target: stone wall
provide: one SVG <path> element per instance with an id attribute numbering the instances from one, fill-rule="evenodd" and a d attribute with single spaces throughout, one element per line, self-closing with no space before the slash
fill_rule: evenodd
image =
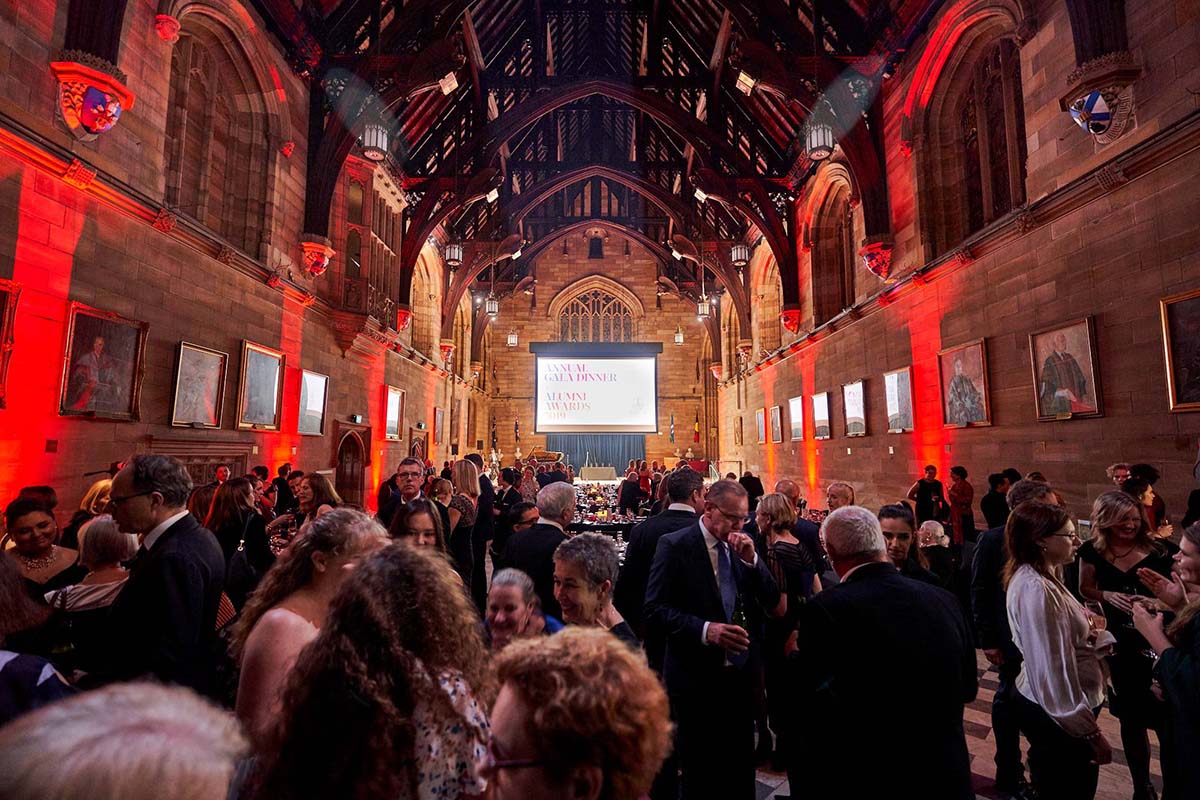
<path id="1" fill-rule="evenodd" d="M 588 239 L 578 233 L 554 241 L 537 256 L 533 273 L 537 279 L 535 296 L 520 294 L 502 301 L 498 318 L 488 327 L 493 344 L 492 355 L 497 377 L 492 386 L 491 409 L 496 419 L 499 444 L 506 456 L 514 452 L 514 421 L 520 421 L 520 444 L 523 454 L 545 443 L 545 437 L 534 434 L 534 356 L 529 350 L 529 342 L 559 342 L 558 320 L 549 317 L 549 309 L 556 296 L 580 279 L 599 274 L 616 282 L 635 295 L 646 310 L 644 318 L 636 320 L 638 342 L 661 342 L 664 348 L 658 360 L 658 407 L 659 433 L 646 436 L 646 459 L 662 461 L 691 446 L 699 458 L 709 457 L 703 451 L 704 435 L 698 445 L 693 440 L 693 427 L 698 414 L 702 432 L 708 424 L 703 405 L 703 369 L 707 369 L 706 335 L 696 316 L 694 304 L 671 295 L 661 296 L 661 311 L 656 306 L 655 259 L 637 243 L 629 242 L 629 255 L 625 255 L 625 239 L 614 233 L 604 242 L 604 259 L 588 259 Z M 511 349 L 503 346 L 509 329 L 517 330 L 520 346 Z M 681 347 L 673 343 L 677 325 L 683 329 L 686 343 Z M 670 442 L 669 427 L 672 414 L 675 419 L 675 442 Z M 564 238 L 567 252 L 563 254 Z"/>

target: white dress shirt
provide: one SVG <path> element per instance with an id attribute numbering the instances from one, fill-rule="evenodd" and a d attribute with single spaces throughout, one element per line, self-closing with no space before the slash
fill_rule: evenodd
<path id="1" fill-rule="evenodd" d="M 151 549 L 163 532 L 189 513 L 186 508 L 160 523 L 147 533 L 143 539 L 142 545 L 147 551 Z"/>
<path id="2" fill-rule="evenodd" d="M 540 524 L 549 525 L 557 528 L 561 531 L 566 532 L 562 524 L 556 521 L 547 518 L 539 517 L 536 524 L 542 525 Z"/>
<path id="3" fill-rule="evenodd" d="M 1007 614 L 1014 642 L 1023 655 L 1023 662 L 1015 686 L 1022 696 L 1044 709 L 1066 733 L 1077 738 L 1087 736 L 1099 731 L 1093 709 L 1100 706 L 1105 697 L 1105 681 L 1102 656 L 1116 640 L 1109 631 L 1101 632 L 1094 643 L 1089 640 L 1091 631 L 1086 612 L 1077 600 L 1057 581 L 1042 575 L 1029 565 L 1022 565 L 1015 572 L 1007 590 L 1006 601 Z"/>
<path id="4" fill-rule="evenodd" d="M 674 502 L 669 504 L 666 510 L 677 511 L 684 511 L 696 515 L 696 510 L 691 504 L 680 502 Z"/>

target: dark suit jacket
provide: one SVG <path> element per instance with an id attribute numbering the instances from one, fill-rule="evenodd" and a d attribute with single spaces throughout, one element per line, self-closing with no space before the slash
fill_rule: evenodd
<path id="1" fill-rule="evenodd" d="M 1020 661 L 1022 655 L 1013 642 L 1006 609 L 1006 595 L 1002 573 L 1007 560 L 1007 552 L 1004 527 L 995 527 L 981 534 L 976 544 L 971 566 L 970 592 L 972 613 L 981 649 L 1002 649 L 1006 660 Z"/>
<path id="2" fill-rule="evenodd" d="M 1010 511 L 1004 494 L 989 490 L 981 499 L 980 506 L 989 528 L 1004 527 Z"/>
<path id="3" fill-rule="evenodd" d="M 665 637 L 667 642 L 663 671 L 666 686 L 672 695 L 711 694 L 714 688 L 721 685 L 726 654 L 725 649 L 703 643 L 702 633 L 705 622 L 728 622 L 699 521 L 686 528 L 664 535 L 659 539 L 649 577 L 644 611 L 647 625 Z M 755 675 L 761 661 L 762 609 L 776 607 L 781 593 L 760 556 L 755 566 L 746 565 L 735 553 L 730 553 L 732 575 L 747 614 L 752 642 L 749 660 L 738 672 L 748 675 Z"/>
<path id="4" fill-rule="evenodd" d="M 141 552 L 134 562 L 125 585 L 112 606 L 110 616 L 113 678 L 124 681 L 148 674 L 164 682 L 181 684 L 202 691 L 206 690 L 213 665 L 215 622 L 225 574 L 225 560 L 216 538 L 189 514 L 164 531 L 149 551 Z"/>
<path id="5" fill-rule="evenodd" d="M 748 477 L 744 476 L 738 479 L 739 484 L 746 490 L 749 496 L 749 502 L 750 510 L 754 511 L 757 505 L 758 499 L 764 495 L 765 490 L 760 478 L 753 476 Z"/>
<path id="6" fill-rule="evenodd" d="M 554 570 L 553 555 L 559 544 L 567 538 L 559 528 L 547 524 L 537 524 L 510 537 L 505 550 L 506 566 L 524 571 L 533 580 L 536 593 L 540 598 L 543 611 L 550 616 L 561 619 L 561 609 L 553 594 L 553 582 Z"/>
<path id="7" fill-rule="evenodd" d="M 889 562 L 862 566 L 835 588 L 822 592 L 803 606 L 798 624 L 799 650 L 792 660 L 799 699 L 795 711 L 826 722 L 819 728 L 800 726 L 794 766 L 815 784 L 804 788 L 806 797 L 915 797 L 960 800 L 974 799 L 968 752 L 963 729 L 963 706 L 977 696 L 975 648 L 957 600 L 947 591 L 901 576 Z M 930 768 L 914 768 L 913 752 Z M 912 748 L 895 746 L 899 742 L 911 742 Z"/>
<path id="8" fill-rule="evenodd" d="M 696 521 L 696 513 L 669 509 L 636 525 L 631 531 L 623 565 L 614 592 L 614 605 L 642 640 L 646 639 L 646 628 L 643 612 L 647 587 L 651 568 L 658 542 L 664 535 L 693 525 Z"/>

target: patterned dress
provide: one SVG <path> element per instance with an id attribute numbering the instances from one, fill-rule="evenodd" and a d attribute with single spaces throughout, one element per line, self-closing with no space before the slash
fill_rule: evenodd
<path id="1" fill-rule="evenodd" d="M 479 766 L 485 756 L 490 727 L 486 714 L 473 696 L 471 689 L 458 672 L 446 671 L 438 675 L 438 686 L 447 696 L 456 713 L 452 719 L 441 719 L 429 702 L 417 699 L 414 712 L 417 800 L 453 800 L 465 795 L 484 794 L 488 783 L 479 773 Z"/>

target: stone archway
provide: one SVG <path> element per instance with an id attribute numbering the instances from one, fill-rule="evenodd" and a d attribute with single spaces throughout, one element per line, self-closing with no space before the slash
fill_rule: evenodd
<path id="1" fill-rule="evenodd" d="M 362 440 L 356 432 L 348 432 L 342 438 L 338 447 L 335 474 L 335 488 L 345 504 L 363 506 L 363 490 L 365 450 Z"/>

